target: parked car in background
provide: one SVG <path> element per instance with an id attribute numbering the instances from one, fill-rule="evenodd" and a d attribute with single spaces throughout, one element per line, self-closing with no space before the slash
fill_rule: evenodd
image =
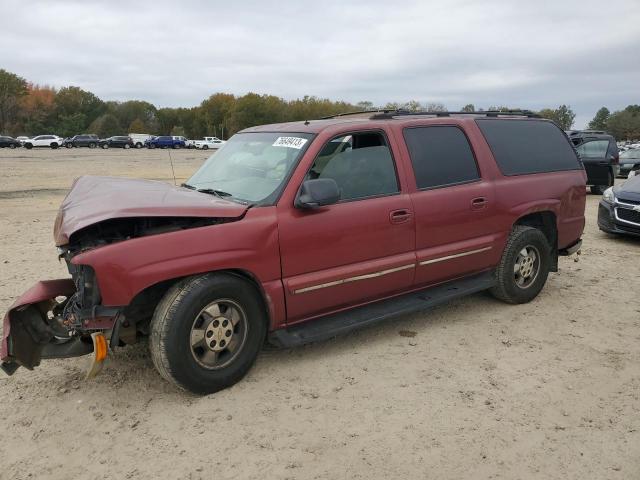
<path id="1" fill-rule="evenodd" d="M 29 140 L 31 138 L 27 136 L 19 136 L 15 138 L 22 144 L 20 145 L 24 145 L 25 141 Z"/>
<path id="2" fill-rule="evenodd" d="M 620 154 L 619 159 L 619 176 L 624 178 L 628 178 L 630 172 L 640 170 L 640 149 L 628 149 Z"/>
<path id="3" fill-rule="evenodd" d="M 121 148 L 128 149 L 134 147 L 134 142 L 130 137 L 126 136 L 113 136 L 99 141 L 99 146 L 104 149 L 111 148 Z"/>
<path id="4" fill-rule="evenodd" d="M 226 142 L 215 137 L 205 137 L 201 140 L 195 140 L 194 143 L 195 148 L 207 150 L 208 149 L 217 149 L 223 146 Z"/>
<path id="5" fill-rule="evenodd" d="M 587 174 L 587 185 L 589 185 L 592 193 L 597 194 L 601 194 L 610 186 L 614 185 L 614 180 L 618 173 L 619 154 L 617 144 L 614 137 L 603 131 L 587 130 L 582 131 L 571 131 L 567 133 L 577 152 L 583 164 Z"/>
<path id="6" fill-rule="evenodd" d="M 144 143 L 147 147 L 152 149 L 157 148 L 176 148 L 174 149 L 184 148 L 186 145 L 186 138 L 181 136 L 159 136 L 148 140 Z"/>
<path id="7" fill-rule="evenodd" d="M 15 149 L 13 148 L 21 147 L 22 145 L 20 141 L 9 136 L 0 136 L 0 148 L 8 148 Z"/>
<path id="8" fill-rule="evenodd" d="M 421 115 L 385 111 L 321 120 L 251 127 L 235 135 L 181 187 L 157 181 L 85 176 L 76 180 L 61 206 L 53 229 L 59 257 L 65 260 L 71 277 L 39 282 L 11 306 L 5 317 L 0 353 L 1 368 L 10 375 L 21 365 L 32 370 L 42 359 L 94 354 L 92 373 L 105 358 L 109 350 L 148 335 L 152 361 L 164 379 L 195 393 L 211 393 L 237 383 L 250 369 L 266 340 L 284 348 L 323 340 L 406 313 L 424 310 L 485 289 L 507 304 L 529 303 L 542 291 L 549 273 L 558 271 L 558 257 L 580 250 L 586 197 L 584 169 L 567 137 L 554 123 L 525 114 Z"/>
<path id="9" fill-rule="evenodd" d="M 154 138 L 154 136 L 149 134 L 129 133 L 129 138 L 131 138 L 134 146 L 136 148 L 141 148 L 145 146 L 145 142 L 150 139 Z"/>
<path id="10" fill-rule="evenodd" d="M 55 135 L 40 135 L 29 139 L 24 142 L 23 146 L 28 149 L 34 148 L 45 147 L 56 149 L 62 145 L 65 139 Z"/>
<path id="11" fill-rule="evenodd" d="M 601 230 L 610 233 L 623 234 L 636 236 L 640 236 L 640 175 L 631 176 L 631 177 L 621 185 L 612 187 L 605 191 L 599 204 L 598 215 L 598 225 Z"/>
<path id="12" fill-rule="evenodd" d="M 63 145 L 68 148 L 79 147 L 83 147 L 94 148 L 98 146 L 99 140 L 98 136 L 93 134 L 84 134 L 80 135 L 76 135 L 64 141 Z"/>

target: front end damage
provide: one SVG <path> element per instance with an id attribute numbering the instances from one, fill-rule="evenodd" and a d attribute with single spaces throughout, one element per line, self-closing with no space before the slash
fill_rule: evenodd
<path id="1" fill-rule="evenodd" d="M 10 308 L 4 317 L 2 341 L 0 348 L 0 368 L 10 376 L 21 366 L 30 370 L 39 365 L 42 359 L 74 357 L 94 353 L 94 360 L 90 370 L 96 371 L 95 362 L 104 360 L 103 348 L 97 348 L 105 344 L 104 333 L 112 333 L 121 309 L 115 307 L 104 307 L 99 304 L 100 297 L 92 269 L 87 266 L 79 266 L 68 263 L 72 278 L 44 281 L 40 281 L 24 293 Z"/>

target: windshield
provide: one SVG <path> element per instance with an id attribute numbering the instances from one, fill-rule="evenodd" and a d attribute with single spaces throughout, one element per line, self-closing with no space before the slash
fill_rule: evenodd
<path id="1" fill-rule="evenodd" d="M 246 202 L 267 204 L 275 201 L 284 185 L 285 181 L 312 138 L 312 134 L 296 133 L 282 133 L 261 132 L 257 133 L 242 133 L 234 135 L 226 144 L 210 157 L 203 165 L 186 183 L 188 187 L 210 192 L 214 190 L 227 198 Z"/>
<path id="2" fill-rule="evenodd" d="M 620 155 L 620 159 L 640 159 L 640 149 L 636 149 L 634 150 L 629 150 L 621 153 Z"/>

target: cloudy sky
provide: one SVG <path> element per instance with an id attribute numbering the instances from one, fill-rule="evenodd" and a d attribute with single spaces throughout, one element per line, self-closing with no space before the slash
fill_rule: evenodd
<path id="1" fill-rule="evenodd" d="M 489 0 L 387 1 L 370 0 L 226 1 L 186 0 L 176 1 L 96 0 L 68 1 L 0 0 L 4 18 L 0 32 L 0 66 L 36 83 L 56 86 L 77 85 L 107 100 L 145 99 L 159 106 L 194 106 L 216 91 L 244 94 L 248 91 L 273 94 L 289 99 L 307 94 L 355 102 L 366 100 L 379 104 L 395 101 L 443 102 L 451 111 L 471 102 L 478 107 L 504 105 L 536 109 L 567 103 L 577 112 L 576 127 L 582 127 L 602 105 L 615 110 L 640 101 L 640 0 L 616 1 L 561 0 L 549 1 Z"/>

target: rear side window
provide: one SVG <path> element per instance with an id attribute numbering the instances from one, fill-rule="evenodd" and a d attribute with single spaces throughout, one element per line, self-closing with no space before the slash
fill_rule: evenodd
<path id="1" fill-rule="evenodd" d="M 469 182 L 479 179 L 479 173 L 475 159 L 468 141 L 465 135 L 459 128 L 452 126 L 407 127 L 403 133 L 408 148 L 416 179 L 417 187 L 421 189 L 433 188 Z"/>
<path id="2" fill-rule="evenodd" d="M 601 140 L 588 141 L 576 147 L 576 151 L 577 151 L 580 157 L 587 157 L 604 158 L 606 154 L 609 147 L 609 141 L 605 139 Z"/>
<path id="3" fill-rule="evenodd" d="M 477 119 L 476 121 L 491 149 L 494 157 L 503 175 L 516 175 L 582 169 L 575 152 L 564 133 L 553 123 L 545 121 L 510 119 L 506 120 L 492 119 Z"/>

